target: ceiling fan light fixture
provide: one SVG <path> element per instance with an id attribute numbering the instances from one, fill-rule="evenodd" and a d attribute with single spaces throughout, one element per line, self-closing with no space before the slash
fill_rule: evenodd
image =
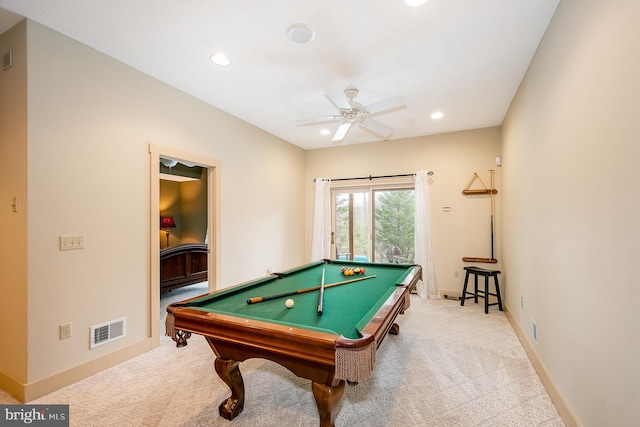
<path id="1" fill-rule="evenodd" d="M 230 64 L 231 60 L 223 54 L 219 53 L 217 53 L 210 56 L 210 59 L 214 64 L 222 66 L 226 66 Z"/>
<path id="2" fill-rule="evenodd" d="M 160 160 L 162 164 L 166 167 L 170 169 L 177 165 L 179 161 L 172 159 L 161 158 Z"/>
<path id="3" fill-rule="evenodd" d="M 357 124 L 364 129 L 373 133 L 382 138 L 389 138 L 393 133 L 393 129 L 385 124 L 370 117 L 370 115 L 378 115 L 406 108 L 406 99 L 401 95 L 396 96 L 365 106 L 353 100 L 360 93 L 354 88 L 350 88 L 343 91 L 332 89 L 325 90 L 325 95 L 328 99 L 338 110 L 338 114 L 331 116 L 299 120 L 295 121 L 298 126 L 334 121 L 341 122 L 332 139 L 334 144 L 340 143 L 345 137 L 352 125 Z"/>
<path id="4" fill-rule="evenodd" d="M 287 37 L 291 40 L 298 43 L 302 44 L 307 43 L 311 41 L 315 38 L 315 34 L 312 28 L 305 24 L 298 23 L 292 25 L 287 28 Z"/>
<path id="5" fill-rule="evenodd" d="M 332 139 L 333 143 L 342 141 L 351 127 L 352 123 L 347 121 L 340 124 Z"/>
<path id="6" fill-rule="evenodd" d="M 426 3 L 429 0 L 404 0 L 404 2 L 407 6 L 412 7 L 418 7 Z"/>

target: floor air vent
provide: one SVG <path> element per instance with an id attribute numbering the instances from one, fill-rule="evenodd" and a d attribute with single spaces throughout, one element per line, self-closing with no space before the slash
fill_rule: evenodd
<path id="1" fill-rule="evenodd" d="M 91 344 L 90 348 L 94 348 L 96 347 L 126 336 L 126 318 L 122 318 L 91 327 Z"/>

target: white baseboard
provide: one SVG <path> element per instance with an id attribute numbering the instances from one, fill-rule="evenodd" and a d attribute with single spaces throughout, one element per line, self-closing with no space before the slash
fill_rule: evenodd
<path id="1" fill-rule="evenodd" d="M 12 396 L 21 402 L 26 403 L 102 371 L 124 361 L 132 358 L 151 350 L 158 345 L 153 338 L 148 338 L 139 343 L 117 351 L 65 371 L 31 383 L 25 384 L 9 376 L 0 374 L 0 387 Z"/>
<path id="2" fill-rule="evenodd" d="M 582 426 L 578 420 L 577 416 L 564 399 L 555 384 L 544 365 L 540 360 L 531 342 L 528 337 L 518 324 L 505 305 L 504 309 L 505 314 L 515 332 L 534 368 L 537 373 L 562 419 L 567 427 L 580 427 Z"/>

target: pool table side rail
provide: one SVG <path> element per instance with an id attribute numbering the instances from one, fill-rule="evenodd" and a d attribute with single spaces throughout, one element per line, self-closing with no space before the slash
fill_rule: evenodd
<path id="1" fill-rule="evenodd" d="M 361 340 L 373 338 L 373 342 L 365 347 L 360 344 L 356 347 L 352 345 L 356 340 L 351 340 L 341 336 L 337 339 L 335 344 L 336 350 L 335 354 L 336 378 L 345 380 L 354 383 L 362 382 L 368 379 L 373 372 L 375 366 L 377 349 L 393 326 L 397 316 L 410 307 L 410 294 L 422 276 L 421 266 L 414 265 L 401 282 L 396 284 L 396 289 L 363 327 L 359 326 L 359 332 L 362 337 Z"/>
<path id="2" fill-rule="evenodd" d="M 422 277 L 422 268 L 418 265 L 414 265 L 402 282 L 397 284 L 396 290 L 392 293 L 375 315 L 364 325 L 357 325 L 359 331 L 362 336 L 372 335 L 379 346 L 394 322 L 396 317 L 410 307 L 410 295 L 417 285 L 417 283 Z M 349 347 L 348 340 L 339 339 L 336 346 Z"/>
<path id="3" fill-rule="evenodd" d="M 206 312 L 186 307 L 169 307 L 168 312 L 175 315 L 175 329 L 201 335 L 206 338 L 217 357 L 242 361 L 253 358 L 262 358 L 281 364 L 297 375 L 323 383 L 331 383 L 335 364 L 335 343 L 338 336 L 333 334 L 243 318 L 212 312 Z M 367 346 L 375 340 L 370 336 L 360 340 L 359 346 Z"/>
<path id="4" fill-rule="evenodd" d="M 280 272 L 272 272 L 271 274 L 275 276 L 280 278 L 289 276 L 298 272 L 306 270 L 315 267 L 319 265 L 328 264 L 327 260 L 318 261 L 304 265 Z"/>
<path id="5" fill-rule="evenodd" d="M 212 312 L 208 312 L 187 306 L 183 302 L 170 304 L 167 308 L 168 316 L 173 323 L 174 333 L 178 330 L 203 335 L 207 340 L 217 357 L 242 361 L 252 358 L 261 358 L 270 360 L 280 364 L 299 376 L 326 384 L 331 384 L 342 379 L 353 382 L 362 382 L 370 376 L 375 362 L 375 352 L 392 326 L 396 317 L 409 307 L 410 294 L 421 277 L 421 267 L 415 265 L 377 312 L 364 326 L 361 331 L 362 338 L 349 339 L 339 335 L 313 330 Z M 356 365 L 358 372 L 352 371 Z"/>

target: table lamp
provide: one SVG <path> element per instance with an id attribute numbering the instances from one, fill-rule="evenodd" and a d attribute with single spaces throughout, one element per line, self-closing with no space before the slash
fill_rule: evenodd
<path id="1" fill-rule="evenodd" d="M 173 217 L 161 217 L 161 229 L 166 229 L 166 235 L 167 243 L 166 247 L 170 246 L 169 245 L 169 242 L 170 232 L 169 228 L 175 228 L 176 226 Z"/>

